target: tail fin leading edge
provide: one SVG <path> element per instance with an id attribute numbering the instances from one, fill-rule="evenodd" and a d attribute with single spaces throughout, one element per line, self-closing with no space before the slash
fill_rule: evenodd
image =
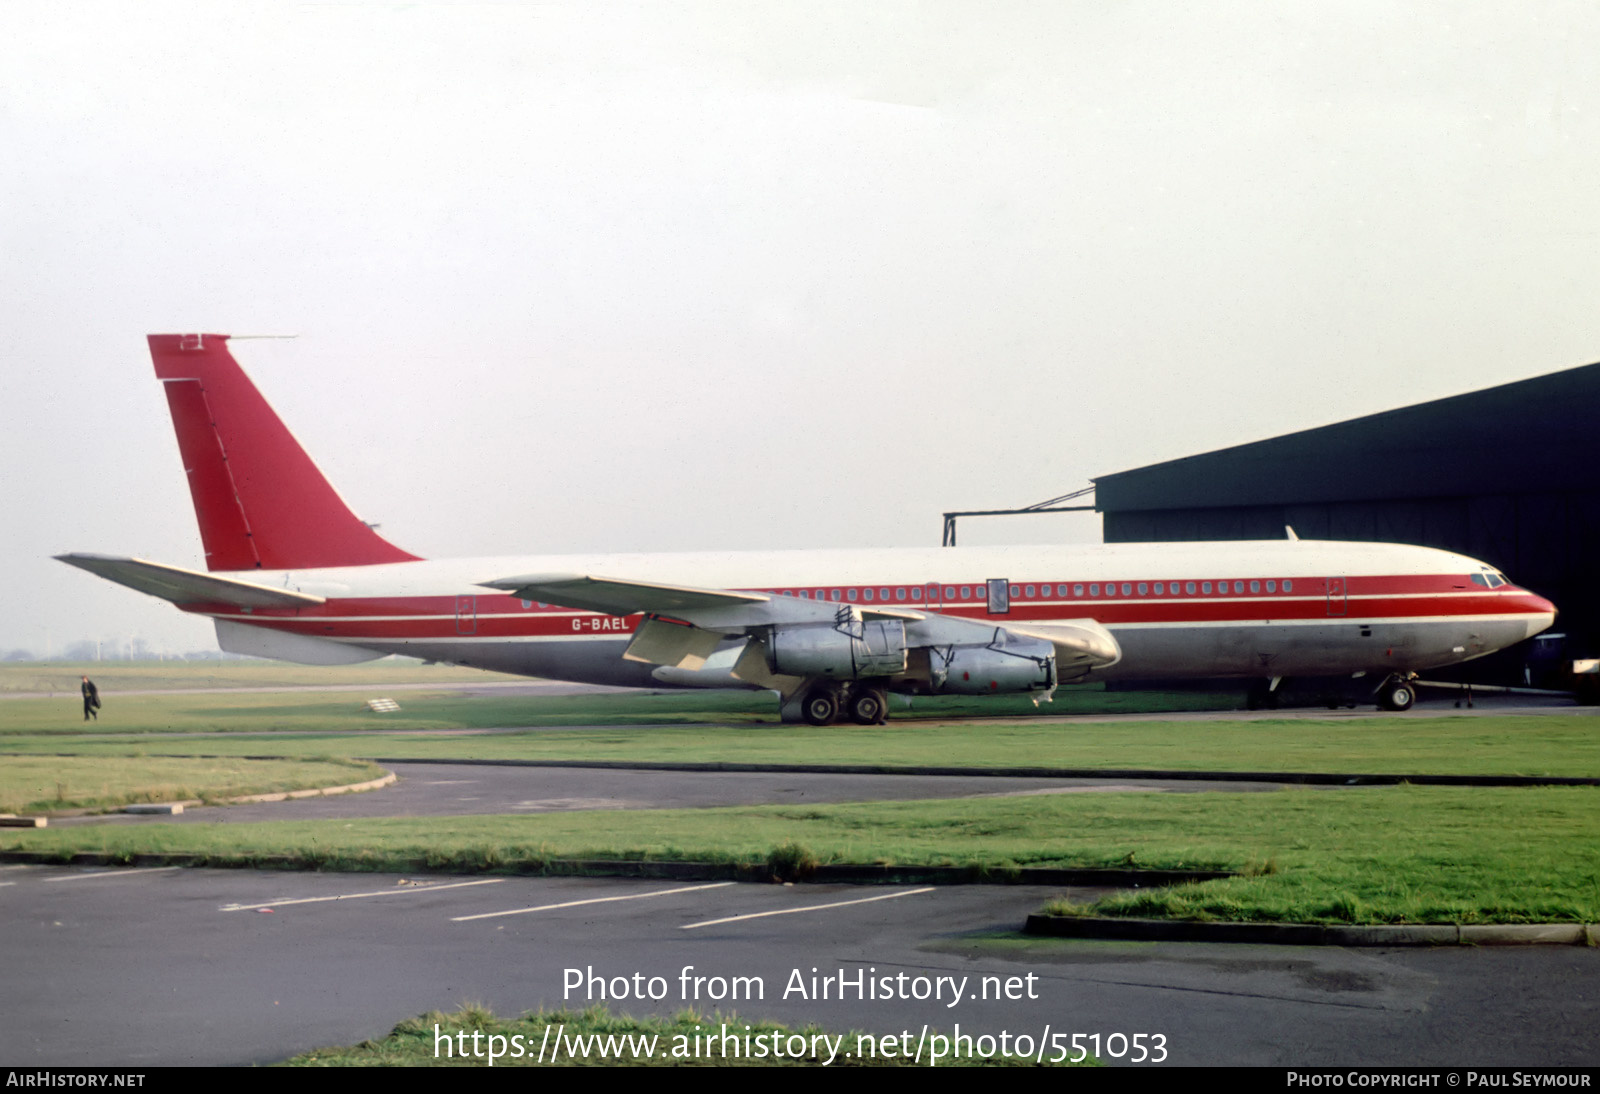
<path id="1" fill-rule="evenodd" d="M 147 336 L 157 377 L 163 382 L 189 484 L 209 570 L 292 569 L 367 565 L 417 560 L 414 556 L 383 539 L 351 511 L 233 358 L 225 334 L 164 334 Z"/>

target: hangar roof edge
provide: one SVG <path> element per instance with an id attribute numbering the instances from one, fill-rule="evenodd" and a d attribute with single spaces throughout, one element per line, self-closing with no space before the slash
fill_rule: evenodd
<path id="1" fill-rule="evenodd" d="M 1258 441 L 1096 477 L 1096 508 L 1102 512 L 1197 508 L 1572 489 L 1581 479 L 1592 490 L 1600 451 L 1600 362 Z"/>

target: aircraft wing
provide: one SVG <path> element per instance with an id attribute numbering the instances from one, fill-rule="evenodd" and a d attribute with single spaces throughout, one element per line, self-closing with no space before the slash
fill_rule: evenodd
<path id="1" fill-rule="evenodd" d="M 546 574 L 509 577 L 479 583 L 486 587 L 504 590 L 520 598 L 619 615 L 644 614 L 624 658 L 698 673 L 727 640 L 762 633 L 764 629 L 822 624 L 853 629 L 872 619 L 902 621 L 907 645 L 941 647 L 1004 644 L 1008 635 L 1051 644 L 1063 679 L 1118 662 L 1121 648 L 1109 631 L 1092 619 L 1033 624 L 976 620 L 925 610 L 913 610 L 719 589 L 696 588 L 592 575 Z M 785 677 L 779 685 L 756 680 L 761 675 L 752 645 L 731 672 L 732 677 L 785 690 L 783 685 L 800 681 Z"/>
<path id="2" fill-rule="evenodd" d="M 225 605 L 237 608 L 299 608 L 325 603 L 325 598 L 288 589 L 278 588 L 134 558 L 82 553 L 54 556 L 59 560 L 112 581 L 181 606 L 194 604 Z"/>
<path id="3" fill-rule="evenodd" d="M 592 575 L 546 574 L 502 578 L 478 583 L 483 586 L 502 590 L 520 598 L 616 615 L 667 614 L 712 631 L 740 632 L 747 627 L 791 623 L 834 621 L 846 607 L 857 609 L 861 618 L 920 619 L 923 613 L 738 591 L 690 587 Z"/>
<path id="4" fill-rule="evenodd" d="M 540 574 L 504 578 L 478 583 L 486 587 L 504 590 L 524 600 L 536 600 L 567 607 L 624 615 L 646 612 L 680 612 L 698 609 L 735 607 L 765 603 L 771 599 L 767 595 L 677 586 L 587 575 Z"/>
<path id="5" fill-rule="evenodd" d="M 723 644 L 769 628 L 804 625 L 837 625 L 869 619 L 915 621 L 926 619 L 926 613 L 821 600 L 719 589 L 697 588 L 593 575 L 541 574 L 502 578 L 478 583 L 524 599 L 619 615 L 644 614 L 623 657 L 688 674 L 712 673 L 705 665 Z M 722 677 L 789 693 L 804 680 L 768 671 L 755 643 L 748 643 L 734 666 L 718 671 Z"/>

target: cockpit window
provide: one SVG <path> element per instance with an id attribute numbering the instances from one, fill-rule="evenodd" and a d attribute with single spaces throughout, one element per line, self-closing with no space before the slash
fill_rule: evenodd
<path id="1" fill-rule="evenodd" d="M 1482 573 L 1473 573 L 1470 578 L 1471 582 L 1484 587 L 1491 587 L 1488 578 Z"/>

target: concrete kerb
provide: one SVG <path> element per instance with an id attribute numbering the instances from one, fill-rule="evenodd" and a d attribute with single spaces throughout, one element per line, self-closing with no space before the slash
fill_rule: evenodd
<path id="1" fill-rule="evenodd" d="M 386 771 L 380 777 L 353 784 L 215 799 L 220 804 L 256 804 L 362 792 L 383 788 L 398 781 L 398 776 L 393 771 Z M 132 813 L 156 811 L 151 807 L 179 806 L 180 810 L 205 805 L 200 799 L 184 799 L 175 802 L 155 803 L 131 803 L 118 807 L 74 809 L 48 813 L 43 817 L 70 817 L 95 815 L 118 811 Z M 30 821 L 39 818 L 17 818 Z M 267 757 L 274 760 L 280 757 Z"/>
<path id="2" fill-rule="evenodd" d="M 221 799 L 228 804 L 244 804 L 265 803 L 362 792 L 383 788 L 396 782 L 399 778 L 393 771 L 387 771 L 381 777 L 355 784 L 274 793 L 250 795 Z"/>
<path id="3" fill-rule="evenodd" d="M 935 776 L 986 778 L 1058 778 L 1163 781 L 1252 782 L 1296 785 L 1354 786 L 1419 785 L 1477 787 L 1600 786 L 1600 777 L 1487 775 L 1432 775 L 1428 774 L 1216 771 L 1172 769 L 1068 768 L 1037 766 L 981 767 L 921 765 L 753 763 L 721 761 L 572 760 L 433 757 L 363 757 L 380 764 L 416 764 L 696 772 Z"/>
<path id="4" fill-rule="evenodd" d="M 1023 933 L 1042 936 L 1112 940 L 1209 942 L 1358 947 L 1400 947 L 1462 945 L 1521 945 L 1550 944 L 1595 946 L 1600 943 L 1600 924 L 1479 924 L 1326 925 L 1281 923 L 1207 922 L 1099 917 L 1083 917 L 1036 914 L 1028 917 Z"/>

